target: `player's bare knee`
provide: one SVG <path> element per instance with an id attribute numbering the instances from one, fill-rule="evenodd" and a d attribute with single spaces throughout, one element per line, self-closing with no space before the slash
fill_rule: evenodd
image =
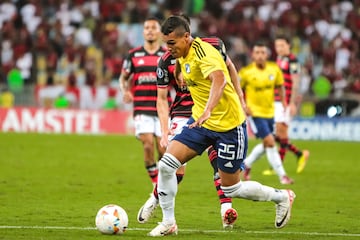
<path id="1" fill-rule="evenodd" d="M 153 143 L 149 142 L 143 142 L 143 148 L 145 152 L 152 152 L 155 150 L 153 150 L 154 148 Z"/>

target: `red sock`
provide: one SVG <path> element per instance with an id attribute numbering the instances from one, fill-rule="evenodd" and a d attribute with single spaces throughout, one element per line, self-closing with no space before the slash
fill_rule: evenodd
<path id="1" fill-rule="evenodd" d="M 225 203 L 231 203 L 232 201 L 232 199 L 225 196 L 224 193 L 221 188 L 221 181 L 219 177 L 218 178 L 217 159 L 217 153 L 215 149 L 211 146 L 208 150 L 208 156 L 210 163 L 213 168 L 214 172 L 214 184 L 219 198 L 220 204 Z"/>
<path id="2" fill-rule="evenodd" d="M 223 190 L 221 188 L 221 181 L 218 177 L 218 179 L 214 180 L 214 184 L 219 198 L 220 204 L 227 203 L 231 203 L 232 201 L 232 199 L 225 196 Z"/>
<path id="3" fill-rule="evenodd" d="M 280 144 L 279 153 L 282 163 L 284 160 L 287 149 L 288 143 L 288 139 L 286 138 L 285 139 L 281 139 L 279 140 Z"/>
<path id="4" fill-rule="evenodd" d="M 150 177 L 153 184 L 156 184 L 157 182 L 158 174 L 158 170 L 156 162 L 155 164 L 154 164 L 150 166 L 146 166 L 147 171 L 149 176 Z"/>
<path id="5" fill-rule="evenodd" d="M 213 168 L 214 172 L 214 176 L 218 171 L 217 166 L 217 153 L 215 149 L 211 146 L 208 150 L 207 153 L 208 151 L 208 156 L 210 163 Z"/>
<path id="6" fill-rule="evenodd" d="M 294 153 L 297 157 L 300 157 L 302 155 L 302 151 L 297 148 L 296 146 L 289 142 L 288 145 L 288 149 Z"/>
<path id="7" fill-rule="evenodd" d="M 183 180 L 184 174 L 180 174 L 176 173 L 177 181 L 178 184 Z"/>
<path id="8" fill-rule="evenodd" d="M 156 184 L 153 190 L 153 194 L 156 199 L 159 199 L 158 196 L 157 188 L 157 184 Z"/>

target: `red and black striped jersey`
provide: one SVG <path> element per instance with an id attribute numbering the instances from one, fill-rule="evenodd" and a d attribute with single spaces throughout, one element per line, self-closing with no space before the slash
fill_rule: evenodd
<path id="1" fill-rule="evenodd" d="M 301 73 L 300 72 L 300 65 L 295 55 L 291 53 L 290 55 L 281 57 L 279 56 L 277 59 L 277 63 L 280 68 L 282 71 L 284 79 L 285 95 L 286 102 L 289 104 L 291 98 L 293 81 L 292 83 L 292 75 Z M 275 90 L 275 101 L 281 101 L 278 91 Z"/>
<path id="2" fill-rule="evenodd" d="M 125 59 L 122 67 L 122 71 L 132 75 L 131 79 L 131 90 L 134 97 L 133 108 L 134 112 L 134 116 L 139 114 L 143 114 L 153 116 L 157 116 L 156 102 L 157 98 L 157 80 L 156 71 L 159 59 L 165 52 L 167 50 L 163 47 L 161 47 L 153 54 L 149 54 L 142 46 L 130 50 L 128 55 Z"/>
<path id="3" fill-rule="evenodd" d="M 191 115 L 191 110 L 193 105 L 193 101 L 191 97 L 190 93 L 188 89 L 181 89 L 177 84 L 175 80 L 174 73 L 176 60 L 168 51 L 160 58 L 157 70 L 157 86 L 160 88 L 168 88 L 173 87 L 176 92 L 176 96 L 170 107 L 170 118 L 179 117 L 184 117 L 189 118 Z M 212 37 L 210 38 L 200 38 L 204 41 L 209 43 L 219 51 L 223 57 L 225 62 L 227 56 L 225 46 L 222 40 L 216 37 Z"/>
<path id="4" fill-rule="evenodd" d="M 181 89 L 177 84 L 175 80 L 174 74 L 176 59 L 171 55 L 168 50 L 160 59 L 158 64 L 157 73 L 157 88 L 167 88 L 174 87 L 176 94 L 174 100 L 170 106 L 170 111 L 169 109 L 171 119 L 175 117 L 184 117 L 189 118 L 191 115 L 191 109 L 193 105 L 193 101 L 191 97 L 190 92 L 186 89 Z"/>

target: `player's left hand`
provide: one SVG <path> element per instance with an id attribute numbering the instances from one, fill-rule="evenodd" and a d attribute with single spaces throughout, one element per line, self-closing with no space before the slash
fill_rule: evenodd
<path id="1" fill-rule="evenodd" d="M 285 112 L 288 106 L 287 102 L 284 100 L 282 101 L 283 109 L 284 113 Z"/>
<path id="2" fill-rule="evenodd" d="M 196 127 L 201 127 L 204 122 L 208 119 L 210 118 L 211 114 L 209 111 L 205 111 L 199 118 L 198 120 L 197 120 L 193 123 L 189 125 L 189 127 L 190 129 Z"/>
<path id="3" fill-rule="evenodd" d="M 182 73 L 178 73 L 180 74 L 175 78 L 176 82 L 181 90 L 184 91 L 188 90 L 185 80 L 184 81 Z"/>
<path id="4" fill-rule="evenodd" d="M 295 104 L 294 103 L 290 103 L 288 107 L 289 107 L 289 110 L 290 116 L 295 116 L 297 112 L 297 108 Z"/>

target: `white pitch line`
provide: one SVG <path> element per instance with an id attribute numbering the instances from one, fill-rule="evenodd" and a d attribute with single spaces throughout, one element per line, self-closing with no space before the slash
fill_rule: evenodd
<path id="1" fill-rule="evenodd" d="M 291 234 L 319 236 L 331 236 L 354 237 L 360 237 L 360 233 L 349 234 L 345 233 L 338 233 L 304 232 L 299 232 L 267 231 L 244 231 L 245 233 L 252 234 Z M 96 228 L 94 227 L 76 227 L 54 226 L 5 226 L 7 225 L 1 226 L 0 224 L 0 229 L 40 229 L 63 230 L 96 230 Z M 220 233 L 227 232 L 229 231 L 223 230 L 212 230 L 190 229 L 179 229 L 179 232 L 193 232 L 216 233 Z M 148 231 L 152 229 L 144 228 L 129 228 L 126 230 L 133 231 Z"/>

